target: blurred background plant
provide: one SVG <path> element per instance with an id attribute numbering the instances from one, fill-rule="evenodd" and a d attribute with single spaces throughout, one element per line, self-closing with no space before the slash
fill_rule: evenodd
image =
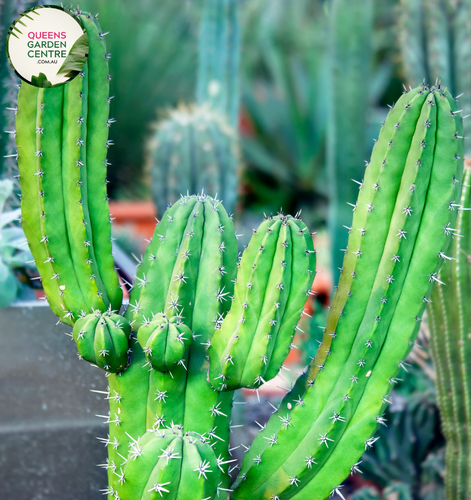
<path id="1" fill-rule="evenodd" d="M 13 210 L 4 212 L 3 210 L 7 201 L 13 193 L 14 186 L 12 181 L 6 179 L 0 181 L 0 308 L 8 306 L 17 298 L 21 295 L 26 299 L 34 299 L 35 295 L 30 287 L 25 284 L 30 281 L 31 271 L 35 269 L 33 262 L 33 258 L 27 246 L 26 240 L 22 229 L 11 224 L 21 217 L 20 209 Z"/>
<path id="2" fill-rule="evenodd" d="M 295 212 L 302 207 L 311 213 L 317 209 L 325 209 L 327 201 L 326 190 L 327 186 L 324 169 L 327 102 L 323 93 L 319 91 L 325 84 L 327 76 L 326 25 L 324 4 L 321 0 L 309 1 L 285 2 L 281 0 L 257 0 L 246 4 L 243 16 L 245 43 L 243 62 L 243 101 L 242 124 L 244 159 L 248 166 L 246 177 L 246 204 L 276 212 L 281 207 L 288 212 Z"/>
<path id="3" fill-rule="evenodd" d="M 163 214 L 166 208 L 179 199 L 182 193 L 197 193 L 204 192 L 223 201 L 226 209 L 230 214 L 234 212 L 239 189 L 240 165 L 238 124 L 240 93 L 239 88 L 240 42 L 239 6 L 238 0 L 205 0 L 200 23 L 198 46 L 198 61 L 195 104 L 178 106 L 170 111 L 165 119 L 155 124 L 156 132 L 148 143 L 153 195 L 159 214 Z"/>
<path id="4" fill-rule="evenodd" d="M 397 28 L 397 32 L 401 53 L 402 68 L 405 81 L 413 87 L 424 81 L 429 82 L 441 81 L 450 91 L 455 96 L 461 96 L 459 100 L 461 109 L 467 110 L 465 114 L 471 113 L 471 3 L 467 0 L 401 0 Z M 471 129 L 469 123 L 465 120 L 465 136 L 469 136 Z M 466 154 L 469 155 L 471 151 L 470 141 L 465 141 Z"/>

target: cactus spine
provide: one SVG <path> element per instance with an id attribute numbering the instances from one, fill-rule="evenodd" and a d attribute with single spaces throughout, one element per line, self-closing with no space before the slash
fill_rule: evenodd
<path id="1" fill-rule="evenodd" d="M 470 215 L 468 209 L 471 205 L 471 171 L 468 163 L 465 173 L 461 198 L 456 204 L 458 215 L 456 230 L 457 234 L 453 241 L 451 255 L 447 260 L 440 273 L 440 280 L 432 295 L 432 303 L 428 306 L 429 324 L 431 332 L 431 343 L 434 364 L 436 368 L 438 400 L 443 430 L 447 441 L 445 486 L 447 499 L 466 499 L 471 497 L 471 461 L 470 457 L 471 437 L 471 385 L 470 368 L 471 364 L 470 307 L 471 274 L 470 270 L 471 238 Z"/>
<path id="2" fill-rule="evenodd" d="M 331 3 L 330 22 L 330 70 L 331 88 L 329 96 L 329 112 L 327 144 L 327 154 L 330 194 L 328 219 L 332 245 L 332 251 L 334 282 L 337 283 L 342 265 L 343 257 L 341 250 L 346 248 L 348 236 L 342 226 L 350 226 L 351 215 L 347 202 L 351 204 L 355 202 L 358 193 L 357 186 L 348 181 L 352 179 L 361 180 L 362 167 L 367 151 L 367 120 L 369 105 L 369 95 L 365 87 L 371 68 L 371 45 L 373 17 L 373 2 L 369 0 L 335 0 Z"/>
<path id="3" fill-rule="evenodd" d="M 162 215 L 166 207 L 177 201 L 181 193 L 205 192 L 220 197 L 229 211 L 234 211 L 237 194 L 238 175 L 237 170 L 239 160 L 238 147 L 239 69 L 240 49 L 238 13 L 238 0 L 206 0 L 200 29 L 198 74 L 196 91 L 198 103 L 194 106 L 183 106 L 171 111 L 166 119 L 157 124 L 157 130 L 154 138 L 150 144 L 150 162 L 152 166 L 153 190 L 154 198 L 159 210 Z"/>
<path id="4" fill-rule="evenodd" d="M 460 196 L 462 169 L 462 126 L 455 102 L 444 89 L 420 87 L 405 94 L 391 111 L 380 134 L 359 193 L 340 282 L 328 319 L 323 342 L 312 364 L 308 366 L 247 453 L 234 488 L 230 486 L 231 459 L 229 449 L 231 408 L 234 387 L 256 387 L 277 374 L 286 356 L 315 273 L 316 260 L 311 235 L 299 218 L 280 214 L 267 218 L 257 229 L 239 262 L 233 223 L 220 201 L 203 195 L 183 197 L 166 211 L 139 267 L 125 315 L 118 318 L 121 296 L 112 262 L 105 189 L 108 76 L 103 36 L 93 16 L 82 16 L 89 37 L 90 55 L 83 74 L 61 88 L 43 89 L 22 85 L 17 116 L 17 138 L 25 231 L 43 279 L 51 306 L 65 324 L 74 324 L 73 336 L 83 357 L 102 367 L 108 373 L 109 435 L 102 440 L 108 446 L 108 500 L 224 498 L 233 490 L 232 498 L 279 499 L 325 499 L 356 466 L 365 446 L 371 446 L 397 373 L 415 338 L 421 317 L 449 243 L 455 218 L 454 201 Z"/>
<path id="5" fill-rule="evenodd" d="M 413 86 L 417 85 L 424 81 L 431 81 L 440 80 L 446 84 L 453 95 L 460 95 L 460 106 L 464 109 L 471 109 L 471 94 L 470 90 L 471 74 L 471 2 L 467 0 L 401 0 L 400 5 L 399 43 L 401 51 L 403 68 L 407 83 Z M 469 126 L 465 122 L 464 129 L 465 136 L 469 136 L 470 130 Z M 469 145 L 465 145 L 465 154 L 469 155 L 471 150 Z"/>

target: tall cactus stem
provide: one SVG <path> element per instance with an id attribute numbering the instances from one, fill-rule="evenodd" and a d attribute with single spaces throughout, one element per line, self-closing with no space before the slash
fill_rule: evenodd
<path id="1" fill-rule="evenodd" d="M 334 283 L 338 282 L 343 260 L 342 249 L 346 248 L 348 236 L 342 226 L 350 226 L 351 212 L 347 202 L 354 203 L 358 193 L 358 186 L 349 179 L 361 179 L 364 161 L 368 150 L 366 133 L 369 102 L 368 91 L 365 87 L 370 72 L 373 5 L 372 0 L 334 0 L 331 5 L 330 20 L 331 51 L 330 60 L 329 120 L 327 154 L 330 193 L 328 223 L 331 237 Z"/>
<path id="2" fill-rule="evenodd" d="M 431 335 L 431 343 L 433 359 L 437 374 L 437 390 L 442 426 L 447 441 L 445 486 L 447 499 L 471 499 L 471 461 L 470 457 L 471 439 L 471 391 L 470 372 L 471 352 L 469 295 L 471 291 L 470 257 L 471 251 L 471 230 L 469 209 L 471 205 L 471 164 L 467 159 L 461 197 L 456 206 L 458 214 L 455 237 L 447 259 L 440 273 L 440 280 L 432 295 L 432 302 L 427 308 Z"/>

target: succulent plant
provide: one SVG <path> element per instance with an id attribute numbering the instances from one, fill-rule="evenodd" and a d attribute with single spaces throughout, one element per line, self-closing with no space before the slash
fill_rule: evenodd
<path id="1" fill-rule="evenodd" d="M 459 195 L 462 172 L 462 127 L 455 100 L 444 89 L 420 87 L 404 94 L 388 115 L 372 154 L 354 211 L 354 217 L 340 280 L 327 321 L 323 342 L 311 366 L 295 385 L 245 456 L 233 498 L 282 496 L 323 500 L 351 472 L 366 448 L 373 446 L 376 427 L 384 422 L 383 414 L 390 401 L 388 396 L 419 329 L 421 319 L 453 232 L 452 227 L 456 215 L 451 206 Z"/>
<path id="2" fill-rule="evenodd" d="M 198 71 L 196 95 L 197 101 L 200 106 L 209 104 L 212 109 L 216 110 L 225 117 L 232 128 L 237 129 L 240 94 L 239 87 L 240 45 L 239 9 L 237 0 L 205 0 L 202 20 L 200 29 L 198 59 Z"/>
<path id="3" fill-rule="evenodd" d="M 148 361 L 154 369 L 164 372 L 168 372 L 177 366 L 180 360 L 184 358 L 190 346 L 192 339 L 192 333 L 188 326 L 184 324 L 181 318 L 176 316 L 169 319 L 163 314 L 156 314 L 149 324 L 143 325 L 139 328 L 137 336 L 139 342 L 146 355 Z"/>
<path id="4" fill-rule="evenodd" d="M 16 122 L 16 141 L 21 149 L 18 158 L 22 196 L 22 208 L 23 228 L 36 262 L 50 306 L 63 322 L 72 325 L 82 314 L 90 314 L 95 310 L 120 309 L 122 294 L 111 253 L 111 228 L 106 188 L 108 129 L 114 120 L 109 117 L 109 77 L 104 35 L 93 17 L 81 15 L 89 36 L 90 55 L 82 73 L 69 84 L 51 89 L 42 89 L 26 84 L 22 84 L 18 99 L 18 110 Z M 62 135 L 56 132 L 62 128 Z"/>
<path id="5" fill-rule="evenodd" d="M 18 101 L 17 132 L 24 229 L 42 277 L 50 305 L 63 322 L 75 326 L 73 334 L 83 354 L 108 372 L 109 436 L 102 439 L 108 448 L 108 500 L 223 497 L 265 499 L 273 498 L 324 499 L 356 468 L 365 448 L 375 443 L 374 432 L 383 422 L 389 393 L 417 334 L 421 318 L 451 239 L 456 212 L 451 209 L 461 190 L 462 164 L 462 126 L 454 99 L 441 87 L 420 87 L 404 94 L 389 114 L 379 136 L 359 192 L 342 273 L 319 351 L 249 449 L 233 486 L 229 474 L 235 470 L 229 447 L 233 394 L 236 387 L 256 388 L 277 375 L 288 352 L 314 278 L 316 260 L 311 234 L 298 217 L 281 214 L 267 217 L 255 232 L 240 260 L 233 224 L 221 202 L 205 195 L 183 196 L 164 213 L 139 267 L 123 320 L 116 317 L 121 305 L 121 292 L 112 259 L 105 178 L 108 127 L 108 67 L 102 32 L 93 16 L 81 15 L 89 37 L 90 53 L 82 75 L 60 88 L 41 89 L 22 84 Z M 130 324 L 126 367 L 124 352 Z"/>
<path id="6" fill-rule="evenodd" d="M 467 0 L 401 0 L 398 31 L 402 65 L 407 83 L 414 86 L 423 81 L 431 81 L 440 80 L 445 84 L 453 95 L 460 96 L 460 105 L 462 109 L 470 109 L 471 105 L 471 51 L 470 47 L 471 19 L 471 3 Z M 464 128 L 464 135 L 469 136 L 471 130 L 466 122 Z M 465 144 L 465 151 L 468 156 L 471 152 L 469 144 Z"/>
<path id="7" fill-rule="evenodd" d="M 237 172 L 239 158 L 236 133 L 228 124 L 224 116 L 207 106 L 182 106 L 169 112 L 168 117 L 157 124 L 157 131 L 150 145 L 150 154 L 152 170 L 152 188 L 159 215 L 164 213 L 169 204 L 175 203 L 180 197 L 181 193 L 190 193 L 203 192 L 220 197 L 231 210 L 234 210 L 238 186 L 236 171 Z"/>
<path id="8" fill-rule="evenodd" d="M 73 338 L 77 345 L 79 355 L 84 359 L 107 371 L 114 373 L 121 371 L 126 367 L 128 359 L 128 343 L 131 330 L 131 326 L 121 315 L 108 311 L 102 313 L 98 311 L 91 314 L 83 316 L 76 321 L 73 331 Z"/>
<path id="9" fill-rule="evenodd" d="M 471 286 L 471 232 L 469 207 L 471 207 L 471 170 L 467 160 L 461 198 L 456 197 L 454 207 L 458 214 L 455 236 L 452 249 L 440 273 L 440 281 L 432 295 L 432 302 L 427 309 L 431 336 L 432 354 L 437 376 L 436 380 L 438 401 L 443 431 L 447 441 L 445 468 L 445 490 L 447 499 L 466 499 L 471 491 L 470 434 L 471 405 L 470 398 L 470 371 L 471 340 L 469 333 L 470 319 L 469 314 Z"/>
<path id="10" fill-rule="evenodd" d="M 154 198 L 161 216 L 169 204 L 173 204 L 182 193 L 206 192 L 223 200 L 228 211 L 234 211 L 238 192 L 239 162 L 238 148 L 239 68 L 240 48 L 237 0 L 206 0 L 200 29 L 198 75 L 196 94 L 197 106 L 183 106 L 170 112 L 168 118 L 157 124 L 157 131 L 154 138 L 149 144 Z"/>
<path id="11" fill-rule="evenodd" d="M 327 165 L 329 193 L 329 204 L 328 223 L 332 246 L 332 255 L 334 283 L 338 282 L 343 260 L 342 249 L 346 248 L 348 234 L 343 230 L 343 226 L 349 226 L 350 216 L 348 203 L 353 204 L 357 196 L 357 187 L 350 180 L 361 181 L 362 166 L 368 150 L 367 145 L 368 117 L 370 101 L 370 93 L 368 87 L 371 71 L 372 34 L 373 28 L 373 2 L 369 0 L 334 0 L 331 5 L 330 16 L 330 52 L 329 56 L 330 72 L 329 114 L 327 138 Z"/>

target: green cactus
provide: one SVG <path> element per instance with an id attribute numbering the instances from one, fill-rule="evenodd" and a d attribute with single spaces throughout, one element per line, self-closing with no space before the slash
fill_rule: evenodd
<path id="1" fill-rule="evenodd" d="M 179 361 L 184 358 L 191 344 L 192 338 L 191 330 L 185 325 L 180 317 L 175 316 L 169 320 L 164 314 L 156 314 L 149 324 L 143 325 L 138 330 L 137 337 L 140 344 L 146 355 L 148 361 L 154 369 L 164 372 L 170 371 L 177 366 Z"/>
<path id="2" fill-rule="evenodd" d="M 148 433 L 142 438 L 133 443 L 136 454 L 140 459 L 127 462 L 124 469 L 126 482 L 132 483 L 132 487 L 118 486 L 117 493 L 118 497 L 134 499 L 153 500 L 161 497 L 185 499 L 202 498 L 213 498 L 218 495 L 217 469 L 221 466 L 211 445 L 203 440 L 199 434 L 191 432 L 182 432 L 177 426 L 154 433 Z"/>
<path id="3" fill-rule="evenodd" d="M 236 173 L 239 155 L 236 134 L 223 117 L 208 106 L 180 107 L 170 112 L 168 118 L 157 124 L 157 131 L 150 147 L 154 199 L 160 215 L 164 213 L 168 205 L 176 202 L 182 193 L 206 192 L 220 197 L 228 208 L 234 209 L 237 193 L 237 178 Z"/>
<path id="4" fill-rule="evenodd" d="M 198 75 L 196 92 L 197 96 L 197 106 L 181 107 L 170 112 L 169 117 L 158 124 L 155 136 L 149 145 L 153 185 L 153 193 L 160 215 L 185 192 L 192 193 L 204 191 L 223 200 L 228 211 L 234 211 L 238 188 L 238 165 L 239 161 L 238 146 L 239 70 L 240 47 L 238 13 L 238 0 L 206 0 L 200 30 Z"/>
<path id="5" fill-rule="evenodd" d="M 464 109 L 471 109 L 471 2 L 467 0 L 400 0 L 399 30 L 398 30 L 403 70 L 407 83 L 413 86 L 417 85 L 424 81 L 433 81 L 437 79 L 445 82 L 450 92 L 454 95 L 460 95 L 460 106 Z M 466 122 L 464 128 L 464 135 L 469 136 L 471 129 Z M 465 147 L 466 156 L 471 153 L 471 147 L 468 143 Z"/>
<path id="6" fill-rule="evenodd" d="M 108 375 L 109 436 L 101 440 L 108 446 L 108 500 L 222 498 L 267 498 L 325 499 L 355 467 L 365 448 L 372 445 L 398 371 L 418 331 L 420 320 L 454 229 L 454 200 L 460 196 L 462 169 L 462 127 L 454 100 L 444 89 L 420 87 L 405 94 L 392 109 L 379 136 L 359 194 L 338 291 L 335 296 L 320 349 L 245 456 L 240 475 L 232 487 L 229 473 L 235 470 L 229 449 L 233 388 L 256 387 L 277 375 L 286 357 L 315 274 L 316 260 L 311 235 L 299 218 L 280 214 L 268 217 L 255 232 L 239 263 L 233 223 L 220 201 L 203 195 L 184 196 L 165 212 L 139 266 L 124 319 L 120 319 L 121 292 L 112 262 L 105 180 L 108 119 L 108 72 L 104 36 L 92 15 L 81 15 L 89 37 L 90 54 L 82 75 L 62 87 L 41 90 L 24 84 L 20 91 L 16 127 L 25 232 L 42 277 L 50 305 L 64 323 L 75 324 L 73 335 L 83 356 L 101 366 Z"/>
<path id="7" fill-rule="evenodd" d="M 445 488 L 447 500 L 468 498 L 471 493 L 471 461 L 470 457 L 471 435 L 471 381 L 470 372 L 471 341 L 469 333 L 470 319 L 469 315 L 471 276 L 471 232 L 469 207 L 471 206 L 471 171 L 468 163 L 464 177 L 461 199 L 456 198 L 456 208 L 458 212 L 457 235 L 453 241 L 452 250 L 440 273 L 440 281 L 432 295 L 432 302 L 428 308 L 432 353 L 437 376 L 437 393 L 443 431 L 447 442 Z"/>
<path id="8" fill-rule="evenodd" d="M 342 226 L 349 226 L 351 214 L 347 203 L 353 204 L 357 196 L 357 186 L 348 181 L 352 179 L 361 181 L 363 163 L 368 150 L 367 145 L 367 119 L 369 108 L 369 93 L 365 86 L 371 72 L 371 60 L 373 17 L 373 0 L 334 0 L 331 5 L 330 20 L 330 75 L 329 112 L 327 143 L 327 159 L 330 193 L 328 221 L 332 244 L 332 255 L 334 283 L 337 283 L 342 266 L 343 256 L 341 250 L 346 248 L 348 236 Z"/>
<path id="9" fill-rule="evenodd" d="M 309 296 L 315 269 L 314 251 L 310 249 L 312 245 L 312 238 L 307 228 L 301 221 L 288 217 L 277 216 L 264 222 L 253 236 L 241 260 L 234 292 L 233 307 L 214 337 L 209 350 L 211 365 L 209 380 L 212 385 L 219 390 L 233 390 L 243 387 L 256 388 L 276 376 L 289 352 L 299 318 L 299 313 Z M 310 258 L 300 259 L 303 254 Z"/>
<path id="10" fill-rule="evenodd" d="M 323 499 L 346 477 L 365 449 L 374 443 L 373 435 L 378 425 L 384 423 L 383 412 L 390 402 L 388 395 L 418 331 L 421 318 L 453 231 L 452 226 L 457 213 L 449 209 L 459 195 L 462 170 L 462 128 L 455 102 L 445 90 L 418 88 L 403 95 L 390 112 L 376 144 L 359 194 L 339 285 L 328 319 L 323 342 L 310 368 L 298 381 L 245 456 L 233 499 L 269 497 Z"/>
<path id="11" fill-rule="evenodd" d="M 123 318 L 117 314 L 107 310 L 103 315 L 100 311 L 79 318 L 76 322 L 73 331 L 73 336 L 78 348 L 78 352 L 82 358 L 90 362 L 107 371 L 114 373 L 121 371 L 125 368 L 128 360 L 128 342 L 131 331 L 131 325 Z"/>
<path id="12" fill-rule="evenodd" d="M 239 102 L 239 74 L 240 52 L 240 39 L 238 15 L 238 0 L 205 0 L 202 23 L 200 28 L 198 73 L 196 94 L 198 104 L 201 106 L 209 104 L 212 109 L 216 110 L 226 118 L 233 129 L 237 129 Z"/>
<path id="13" fill-rule="evenodd" d="M 109 119 L 109 78 L 104 36 L 94 18 L 81 15 L 89 37 L 90 55 L 82 73 L 69 84 L 51 89 L 40 89 L 27 84 L 22 84 L 18 98 L 18 110 L 16 118 L 16 138 L 19 152 L 18 161 L 22 194 L 22 207 L 23 227 L 43 282 L 50 306 L 63 322 L 71 325 L 81 316 L 97 310 L 118 310 L 121 304 L 122 294 L 111 253 L 111 228 L 106 190 L 106 176 L 108 139 L 108 129 L 114 119 Z"/>

